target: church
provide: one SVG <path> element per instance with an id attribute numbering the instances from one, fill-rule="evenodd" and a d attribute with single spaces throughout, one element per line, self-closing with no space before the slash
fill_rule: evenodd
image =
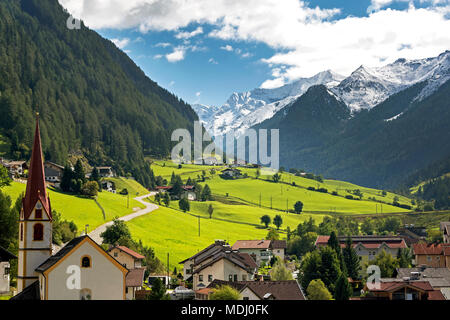
<path id="1" fill-rule="evenodd" d="M 19 293 L 11 300 L 126 300 L 126 277 L 129 271 L 87 235 L 75 238 L 69 242 L 56 253 L 52 253 L 52 217 L 51 202 L 46 189 L 45 176 L 39 125 L 39 115 L 37 115 L 34 142 L 30 164 L 25 195 L 22 201 L 22 206 L 19 219 L 19 243 L 17 289 Z"/>

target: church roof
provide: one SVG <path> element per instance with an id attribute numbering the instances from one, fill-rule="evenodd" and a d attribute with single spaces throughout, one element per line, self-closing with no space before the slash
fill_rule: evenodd
<path id="1" fill-rule="evenodd" d="M 45 271 L 54 265 L 65 256 L 75 247 L 88 236 L 84 235 L 73 239 L 70 241 L 61 249 L 54 255 L 49 258 L 37 268 L 36 269 L 35 271 L 39 272 L 43 272 Z"/>
<path id="2" fill-rule="evenodd" d="M 47 195 L 46 189 L 44 167 L 40 134 L 39 121 L 39 116 L 37 116 L 33 148 L 28 174 L 28 178 L 25 196 L 23 200 L 24 219 L 28 219 L 38 200 L 40 200 L 45 210 L 51 219 L 51 208 L 50 201 Z"/>

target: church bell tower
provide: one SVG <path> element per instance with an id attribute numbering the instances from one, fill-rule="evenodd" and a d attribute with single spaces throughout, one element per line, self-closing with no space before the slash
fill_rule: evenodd
<path id="1" fill-rule="evenodd" d="M 36 125 L 32 155 L 29 168 L 28 177 L 25 196 L 22 201 L 22 208 L 20 212 L 19 223 L 19 247 L 18 270 L 18 277 L 17 281 L 18 293 L 31 284 L 38 280 L 38 276 L 35 269 L 52 255 L 52 217 L 50 200 L 47 193 L 46 188 L 39 124 L 39 114 L 36 115 Z"/>

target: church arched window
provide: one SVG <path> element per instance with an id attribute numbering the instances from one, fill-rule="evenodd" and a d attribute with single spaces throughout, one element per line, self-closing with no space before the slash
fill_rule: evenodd
<path id="1" fill-rule="evenodd" d="M 20 226 L 20 241 L 23 241 L 23 223 L 21 223 Z"/>
<path id="2" fill-rule="evenodd" d="M 38 223 L 33 226 L 33 240 L 36 241 L 42 241 L 43 239 L 43 225 L 40 223 Z"/>
<path id="3" fill-rule="evenodd" d="M 81 260 L 81 267 L 84 268 L 91 268 L 91 258 L 88 256 L 83 256 Z"/>

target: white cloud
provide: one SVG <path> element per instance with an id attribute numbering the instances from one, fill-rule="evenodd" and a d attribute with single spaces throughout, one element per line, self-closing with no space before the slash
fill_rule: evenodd
<path id="1" fill-rule="evenodd" d="M 410 3 L 412 7 L 414 2 L 411 0 L 371 0 L 371 5 L 368 7 L 367 12 L 371 12 L 379 10 L 390 5 L 395 2 L 399 2 Z M 433 5 L 448 4 L 449 0 L 419 0 L 420 3 L 425 4 Z"/>
<path id="2" fill-rule="evenodd" d="M 170 87 L 174 86 L 175 82 L 176 81 L 170 81 L 169 85 Z"/>
<path id="3" fill-rule="evenodd" d="M 244 52 L 241 56 L 244 58 L 248 58 L 253 56 L 254 55 L 248 52 L 245 53 Z"/>
<path id="4" fill-rule="evenodd" d="M 203 29 L 202 27 L 198 27 L 197 29 L 191 32 L 180 32 L 174 36 L 178 39 L 189 39 L 203 33 Z"/>
<path id="5" fill-rule="evenodd" d="M 163 42 L 162 43 L 158 43 L 154 46 L 157 47 L 161 47 L 165 48 L 171 46 L 171 43 Z"/>
<path id="6" fill-rule="evenodd" d="M 207 61 L 212 64 L 216 64 L 217 66 L 218 62 L 213 58 L 211 58 Z"/>
<path id="7" fill-rule="evenodd" d="M 226 46 L 221 46 L 220 49 L 231 52 L 232 50 L 233 52 L 233 47 L 230 45 L 224 45 Z"/>
<path id="8" fill-rule="evenodd" d="M 202 93 L 203 92 L 197 92 L 195 93 L 196 97 L 200 97 Z"/>
<path id="9" fill-rule="evenodd" d="M 128 38 L 118 39 L 114 38 L 116 39 L 111 39 L 111 40 L 118 48 L 122 49 L 126 47 L 130 42 L 130 39 Z"/>
<path id="10" fill-rule="evenodd" d="M 172 53 L 166 55 L 167 62 L 168 61 L 172 63 L 180 61 L 184 59 L 185 57 L 186 49 L 183 47 L 176 47 Z"/>
<path id="11" fill-rule="evenodd" d="M 92 28 L 137 28 L 142 32 L 161 30 L 179 32 L 191 24 L 210 25 L 213 29 L 207 36 L 234 41 L 249 41 L 263 43 L 274 49 L 276 53 L 262 61 L 274 68 L 286 67 L 264 85 L 287 82 L 303 76 L 309 76 L 329 68 L 341 74 L 347 74 L 362 64 L 374 66 L 391 62 L 400 57 L 409 58 L 420 58 L 434 56 L 450 48 L 450 22 L 447 18 L 450 14 L 450 5 L 447 0 L 422 0 L 441 5 L 418 9 L 411 6 L 405 11 L 385 9 L 385 3 L 391 0 L 373 0 L 372 4 L 380 7 L 366 17 L 346 17 L 329 20 L 341 11 L 334 9 L 309 8 L 304 1 L 294 0 L 253 0 L 241 1 L 219 0 L 129 0 L 125 1 L 113 0 L 59 0 L 74 16 L 82 18 L 86 24 Z M 172 61 L 178 61 L 184 58 L 185 48 L 169 54 Z"/>
<path id="12" fill-rule="evenodd" d="M 164 56 L 161 54 L 157 54 L 152 57 L 155 59 L 160 59 Z"/>

